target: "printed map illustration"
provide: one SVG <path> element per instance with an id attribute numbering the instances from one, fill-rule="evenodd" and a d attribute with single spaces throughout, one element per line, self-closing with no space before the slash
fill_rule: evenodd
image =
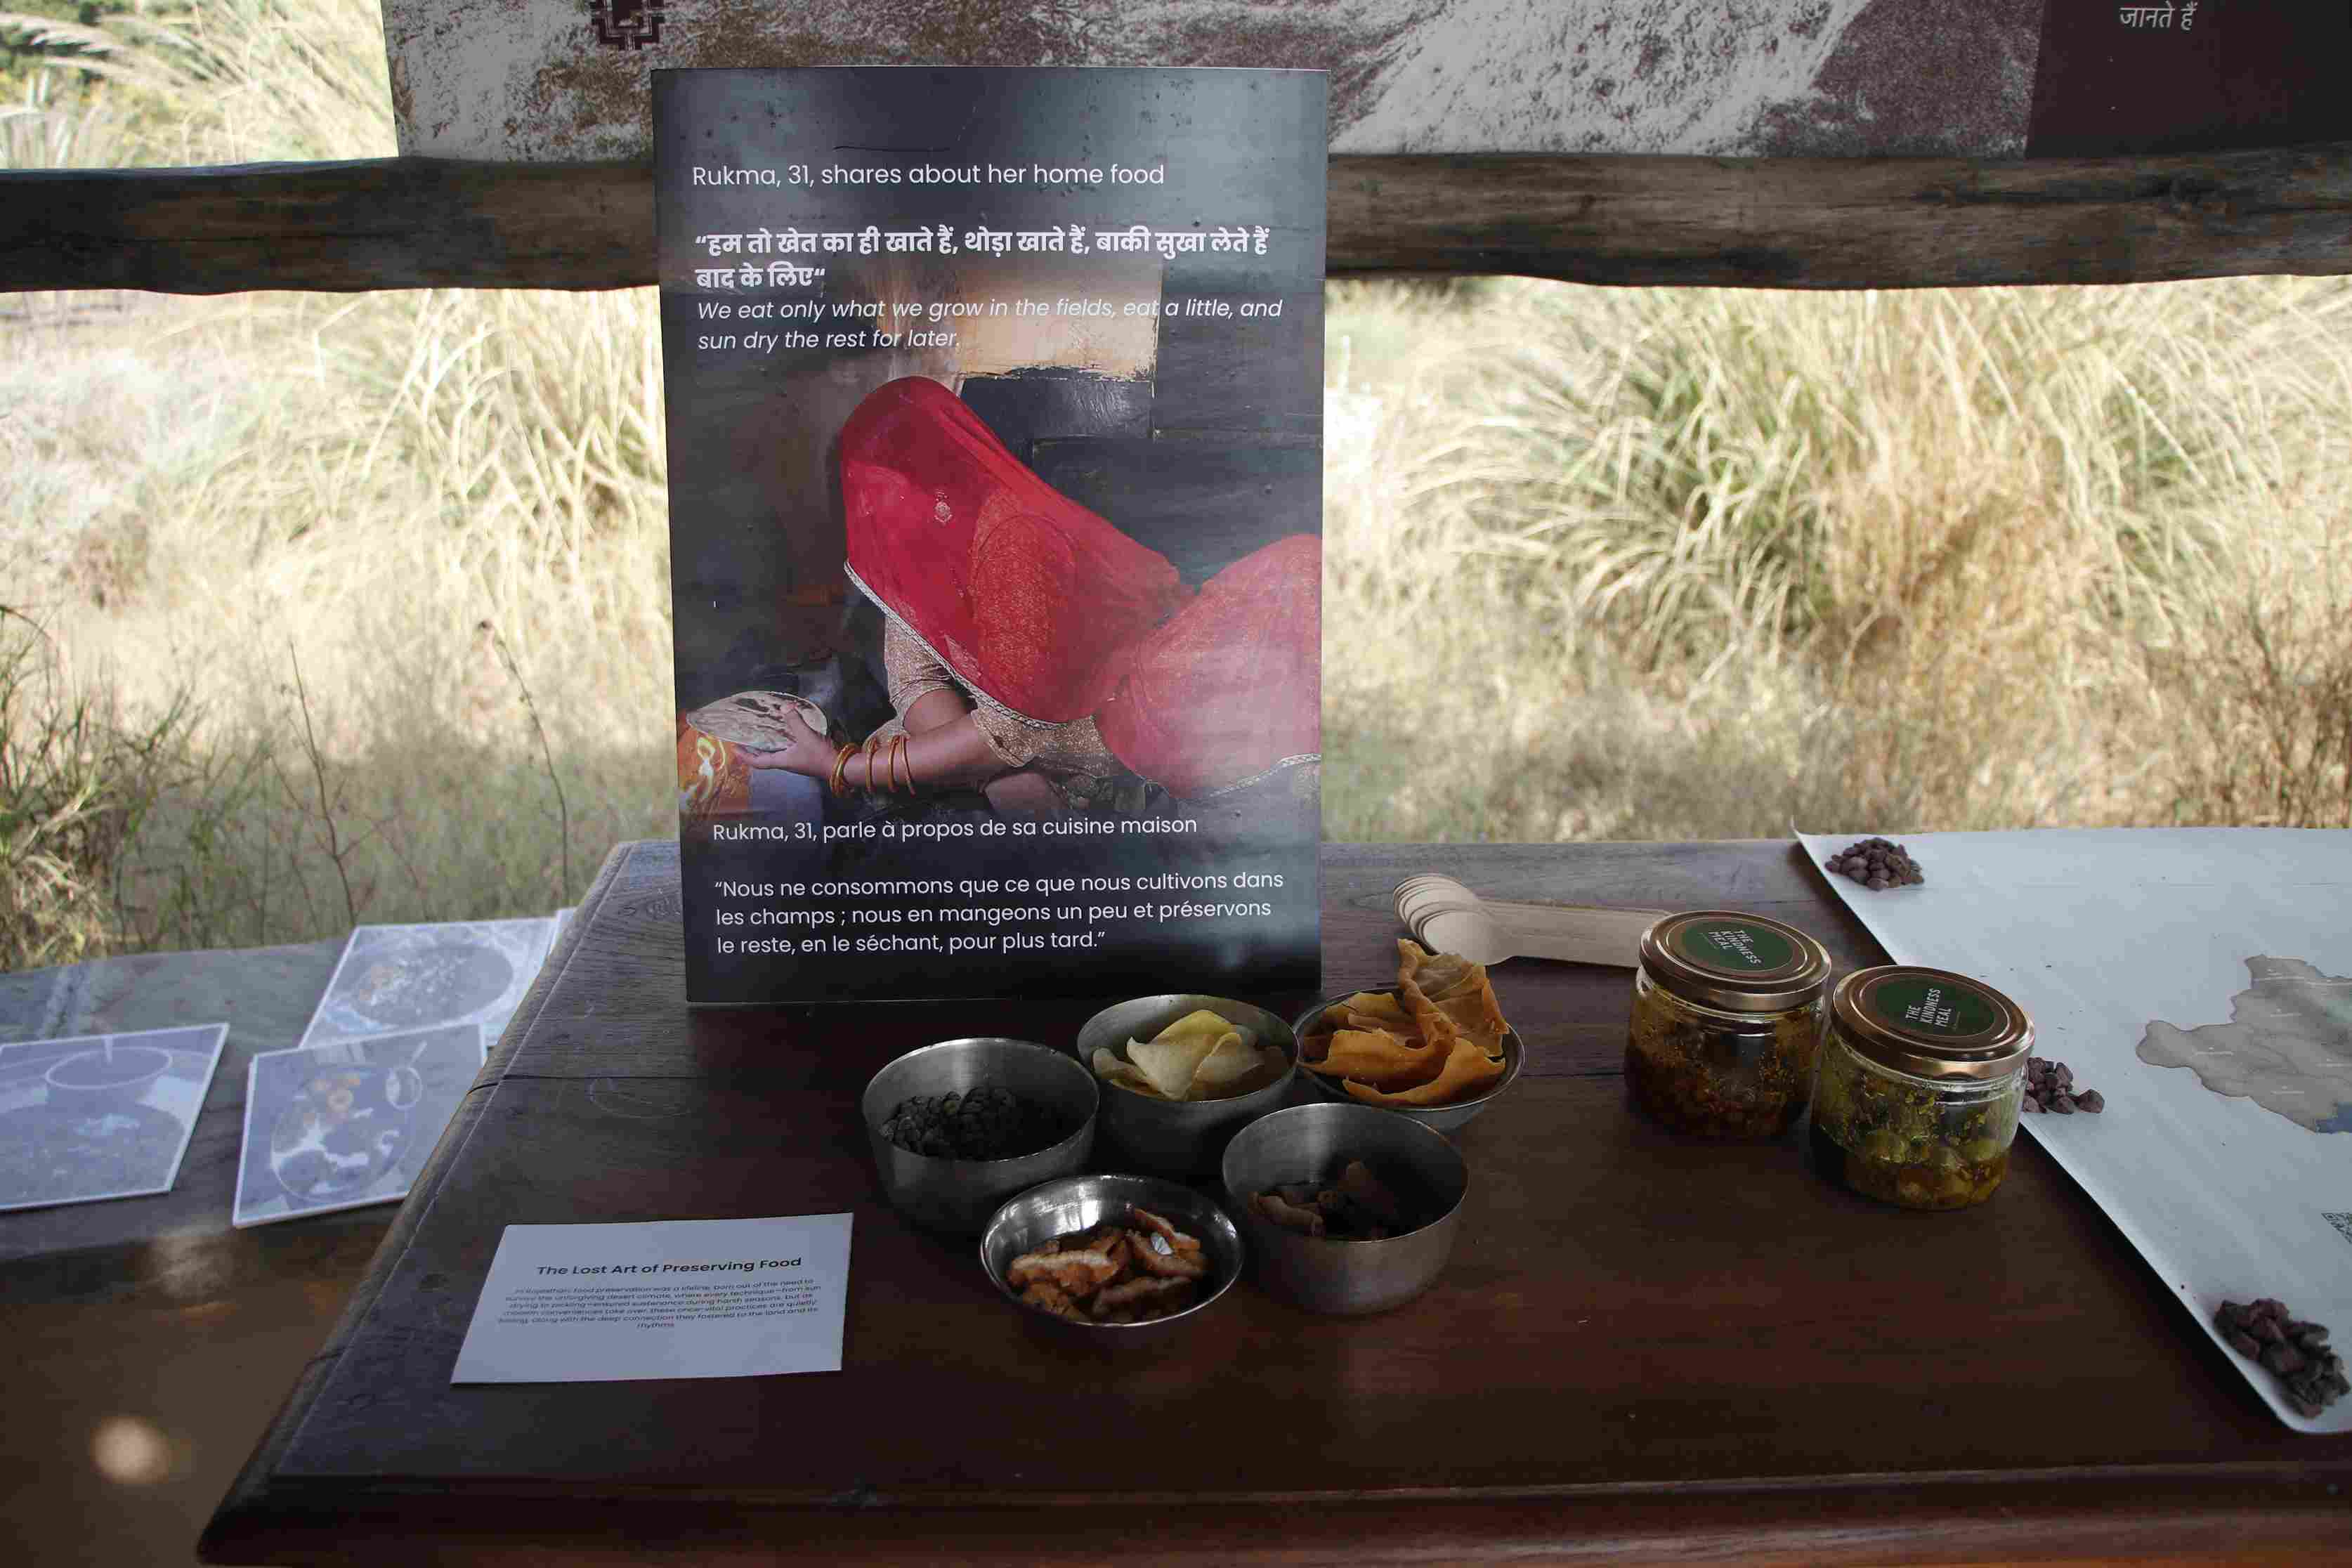
<path id="1" fill-rule="evenodd" d="M 2140 1059 L 2154 1066 L 2189 1068 L 2215 1094 L 2244 1098 L 2315 1132 L 2352 1132 L 2352 978 L 2329 976 L 2301 959 L 2257 956 L 2245 960 L 2251 984 L 2232 998 L 2231 1022 L 2182 1028 L 2163 1020 L 2151 1021 L 2137 1050 Z"/>

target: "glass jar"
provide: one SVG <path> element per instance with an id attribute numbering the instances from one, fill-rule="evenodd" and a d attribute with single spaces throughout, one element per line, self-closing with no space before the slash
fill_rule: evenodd
<path id="1" fill-rule="evenodd" d="M 1811 936 L 1781 922 L 1734 911 L 1711 910 L 1664 917 L 1646 930 L 1639 945 L 1625 1072 L 1631 1100 L 1654 1119 L 1680 1131 L 1722 1138 L 1770 1138 L 1785 1132 L 1802 1110 L 1811 1083 L 1831 959 Z"/>
<path id="2" fill-rule="evenodd" d="M 2031 1020 L 2014 1002 L 1989 986 L 1948 971 L 1889 964 L 1855 972 L 1840 982 L 1831 998 L 1811 1105 L 1808 1145 L 1820 1169 L 1863 1195 L 1918 1210 L 1956 1209 L 1984 1202 L 2001 1184 L 2018 1124 L 2027 1058 L 2033 1037 Z"/>

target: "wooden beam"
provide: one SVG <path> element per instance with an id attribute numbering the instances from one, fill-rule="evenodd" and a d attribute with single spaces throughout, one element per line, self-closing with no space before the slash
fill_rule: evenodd
<path id="1" fill-rule="evenodd" d="M 1330 161 L 1329 275 L 1522 273 L 1591 283 L 1830 289 L 2147 281 L 2254 273 L 2352 274 L 2352 142 L 2220 153 L 2015 162 L 1945 159 L 1853 160 L 1523 155 L 1337 156 Z M 394 159 L 204 169 L 0 173 L 0 289 L 116 288 L 197 294 L 268 289 L 341 291 L 424 286 L 604 289 L 654 282 L 651 172 L 642 163 L 528 165 Z"/>

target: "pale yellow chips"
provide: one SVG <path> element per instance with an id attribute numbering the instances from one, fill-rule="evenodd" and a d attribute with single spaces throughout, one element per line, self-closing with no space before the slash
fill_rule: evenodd
<path id="1" fill-rule="evenodd" d="M 1177 1101 L 1196 1101 L 1228 1098 L 1263 1087 L 1280 1076 L 1286 1061 L 1279 1047 L 1257 1046 L 1253 1031 L 1203 1008 L 1175 1021 L 1149 1041 L 1129 1039 L 1124 1058 L 1109 1048 L 1097 1047 L 1091 1064 L 1098 1079 L 1151 1098 Z"/>

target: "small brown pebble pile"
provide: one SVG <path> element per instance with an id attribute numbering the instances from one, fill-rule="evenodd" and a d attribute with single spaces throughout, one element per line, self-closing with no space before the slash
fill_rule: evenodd
<path id="1" fill-rule="evenodd" d="M 2104 1109 L 2104 1097 L 2098 1091 L 2074 1089 L 2072 1070 L 2063 1062 L 2028 1056 L 2021 1110 L 2069 1114 L 2080 1111 L 2098 1115 Z"/>
<path id="2" fill-rule="evenodd" d="M 2284 1384 L 2290 1404 L 2305 1417 L 2316 1416 L 2325 1406 L 2350 1392 L 2342 1358 L 2328 1348 L 2328 1331 L 2324 1325 L 2293 1320 L 2279 1300 L 2259 1298 L 2250 1303 L 2224 1302 L 2215 1314 L 2215 1324 L 2228 1342 L 2242 1355 L 2257 1360 Z"/>
<path id="3" fill-rule="evenodd" d="M 1846 847 L 1824 861 L 1825 868 L 1880 891 L 1898 885 L 1924 885 L 1924 871 L 1901 846 L 1880 837 L 1870 837 Z"/>

